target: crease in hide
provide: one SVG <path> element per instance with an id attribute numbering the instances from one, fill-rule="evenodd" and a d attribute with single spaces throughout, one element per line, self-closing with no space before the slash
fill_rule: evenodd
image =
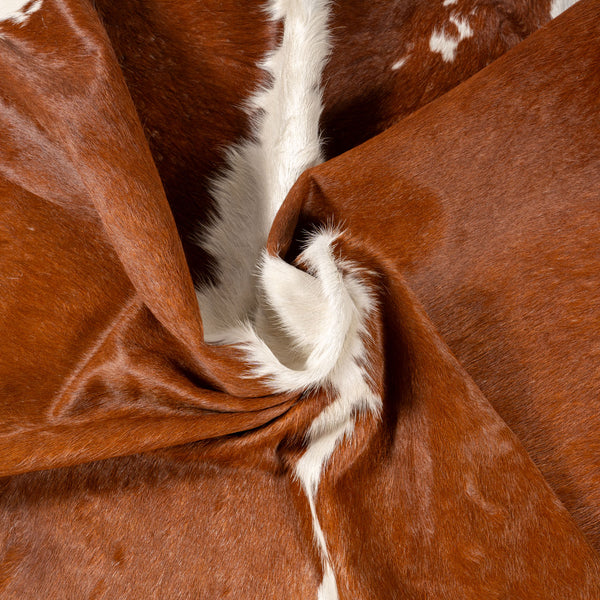
<path id="1" fill-rule="evenodd" d="M 337 600 L 338 593 L 335 573 L 317 511 L 317 495 L 323 470 L 338 445 L 353 433 L 357 413 L 379 414 L 382 400 L 371 389 L 366 368 L 367 321 L 376 311 L 374 299 L 357 265 L 335 257 L 333 244 L 340 232 L 328 227 L 311 234 L 298 260 L 305 271 L 264 250 L 271 225 L 289 190 L 304 170 L 323 162 L 318 126 L 322 108 L 321 76 L 330 51 L 328 21 L 332 0 L 270 0 L 266 7 L 270 19 L 283 22 L 282 43 L 261 63 L 271 84 L 260 88 L 247 104 L 254 128 L 250 137 L 227 150 L 225 170 L 213 180 L 210 191 L 219 214 L 195 232 L 195 242 L 213 256 L 217 264 L 218 281 L 196 290 L 207 342 L 239 346 L 250 367 L 249 376 L 264 378 L 274 392 L 302 392 L 327 385 L 333 399 L 310 424 L 305 440 L 305 449 L 293 471 L 306 495 L 312 519 L 314 539 L 322 561 L 323 580 L 316 594 L 317 600 Z"/>

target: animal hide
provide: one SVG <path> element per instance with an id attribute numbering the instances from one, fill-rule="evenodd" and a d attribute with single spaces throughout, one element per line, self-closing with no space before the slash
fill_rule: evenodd
<path id="1" fill-rule="evenodd" d="M 600 597 L 600 380 L 598 334 L 600 327 L 600 2 L 583 0 L 534 32 L 569 3 L 484 3 L 453 1 L 368 4 L 319 0 L 279 0 L 241 10 L 237 2 L 88 2 L 84 0 L 10 0 L 0 7 L 0 352 L 0 598 L 11 600 L 252 598 L 345 599 L 489 598 L 595 600 Z"/>

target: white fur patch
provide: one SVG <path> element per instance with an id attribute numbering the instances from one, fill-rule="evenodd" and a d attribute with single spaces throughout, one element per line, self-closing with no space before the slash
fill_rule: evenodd
<path id="1" fill-rule="evenodd" d="M 32 14 L 41 8 L 43 0 L 0 0 L 0 22 L 7 21 L 16 25 L 21 25 L 25 23 Z"/>
<path id="2" fill-rule="evenodd" d="M 318 590 L 317 600 L 338 600 L 339 597 L 337 587 L 335 576 L 331 567 L 330 564 L 326 564 L 322 582 Z"/>
<path id="3" fill-rule="evenodd" d="M 338 600 L 338 592 L 324 534 L 317 515 L 316 498 L 322 472 L 337 446 L 352 434 L 357 413 L 379 413 L 382 400 L 372 392 L 365 366 L 367 359 L 364 341 L 368 337 L 367 320 L 375 308 L 369 288 L 365 285 L 359 267 L 334 257 L 333 242 L 340 233 L 326 229 L 311 235 L 299 259 L 305 271 L 263 251 L 272 222 L 290 188 L 305 169 L 322 162 L 318 125 L 321 112 L 321 76 L 329 51 L 328 17 L 331 0 L 271 0 L 267 7 L 271 18 L 284 20 L 282 43 L 262 64 L 273 83 L 257 92 L 247 105 L 253 120 L 253 136 L 228 150 L 226 170 L 212 183 L 211 192 L 219 214 L 197 232 L 196 241 L 214 257 L 218 265 L 218 282 L 197 292 L 207 342 L 236 345 L 243 351 L 250 366 L 248 377 L 264 377 L 274 392 L 305 391 L 324 386 L 333 394 L 330 404 L 313 420 L 306 435 L 306 450 L 295 466 L 295 475 L 306 493 L 312 519 L 314 536 L 323 564 L 323 580 L 317 593 L 318 600 Z"/>
<path id="4" fill-rule="evenodd" d="M 408 55 L 401 58 L 396 62 L 392 65 L 391 69 L 393 70 L 397 70 L 401 68 L 406 63 L 408 59 Z"/>
<path id="5" fill-rule="evenodd" d="M 459 35 L 459 42 L 463 40 L 472 36 L 473 32 L 468 22 L 465 18 L 460 18 L 454 15 L 448 19 L 457 27 Z"/>
<path id="6" fill-rule="evenodd" d="M 458 36 L 451 36 L 446 34 L 444 30 L 440 31 L 434 30 L 431 36 L 429 45 L 432 52 L 440 53 L 445 62 L 453 62 L 455 58 L 457 48 L 460 42 L 472 36 L 473 32 L 466 18 L 452 15 L 449 20 L 454 24 L 458 31 Z"/>
<path id="7" fill-rule="evenodd" d="M 262 64 L 272 79 L 272 85 L 258 91 L 248 104 L 254 121 L 254 136 L 228 150 L 226 171 L 213 182 L 211 191 L 219 214 L 197 233 L 196 241 L 218 261 L 219 284 L 200 290 L 197 294 L 202 313 L 206 340 L 219 341 L 231 324 L 246 317 L 256 306 L 256 281 L 255 272 L 273 220 L 289 190 L 303 171 L 322 161 L 318 126 L 322 105 L 320 83 L 321 74 L 330 50 L 328 28 L 329 0 L 274 0 L 267 7 L 272 18 L 285 20 L 282 43 Z"/>
<path id="8" fill-rule="evenodd" d="M 444 0 L 443 5 L 444 6 L 446 7 L 449 6 L 456 4 L 458 0 Z"/>
<path id="9" fill-rule="evenodd" d="M 552 19 L 556 18 L 556 17 L 576 3 L 579 0 L 553 0 L 551 5 L 550 14 Z"/>
<path id="10" fill-rule="evenodd" d="M 248 360 L 253 366 L 252 375 L 265 377 L 276 391 L 309 389 L 318 385 L 326 385 L 332 390 L 333 400 L 312 422 L 306 436 L 307 448 L 296 464 L 295 473 L 307 496 L 312 517 L 314 535 L 324 564 L 324 578 L 317 597 L 326 600 L 338 600 L 337 589 L 325 538 L 317 515 L 316 500 L 320 479 L 327 462 L 341 442 L 352 435 L 357 414 L 366 413 L 378 415 L 381 409 L 381 399 L 371 390 L 368 374 L 363 365 L 367 360 L 364 340 L 368 338 L 366 321 L 375 309 L 371 293 L 361 280 L 361 271 L 350 263 L 334 259 L 332 244 L 336 236 L 335 232 L 325 231 L 313 236 L 300 258 L 308 269 L 308 274 L 274 257 L 266 257 L 261 270 L 261 283 L 264 295 L 262 308 L 263 320 L 257 319 L 254 328 L 248 326 L 243 347 Z M 282 349 L 276 344 L 286 339 L 289 343 Z M 288 354 L 291 346 L 293 357 Z"/>
<path id="11" fill-rule="evenodd" d="M 370 389 L 368 372 L 361 365 L 367 358 L 363 341 L 367 336 L 365 321 L 374 309 L 368 290 L 352 275 L 343 277 L 347 286 L 349 298 L 352 302 L 351 317 L 348 321 L 348 330 L 345 337 L 345 343 L 335 366 L 326 379 L 333 389 L 336 397 L 318 416 L 312 423 L 307 434 L 307 449 L 296 465 L 295 472 L 305 491 L 311 508 L 315 538 L 319 547 L 325 568 L 323 581 L 317 598 L 325 600 L 338 600 L 337 587 L 325 539 L 320 526 L 315 504 L 320 479 L 326 465 L 337 446 L 353 434 L 356 415 L 364 412 L 378 415 L 381 410 L 381 399 Z"/>

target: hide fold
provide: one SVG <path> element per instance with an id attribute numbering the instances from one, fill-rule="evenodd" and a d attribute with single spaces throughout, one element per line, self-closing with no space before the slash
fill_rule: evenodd
<path id="1" fill-rule="evenodd" d="M 288 327 L 281 338 L 314 328 L 287 296 L 309 307 L 320 274 L 310 253 L 322 230 L 340 289 L 347 291 L 363 320 L 356 328 L 365 352 L 350 353 L 349 366 L 363 369 L 366 388 L 380 404 L 352 406 L 313 489 L 303 481 L 302 470 L 317 419 L 343 398 L 346 373 L 287 391 L 255 362 L 246 345 L 208 343 L 182 244 L 137 112 L 106 33 L 91 5 L 74 3 L 28 22 L 29 34 L 0 40 L 0 287 L 2 347 L 0 369 L 0 598 L 147 598 L 501 598 L 596 599 L 600 593 L 597 551 L 600 547 L 599 330 L 600 18 L 599 2 L 584 0 L 464 83 L 369 141 L 304 173 L 288 195 L 270 230 L 265 261 L 280 259 L 277 284 L 288 295 L 268 305 Z M 292 282 L 306 281 L 306 289 L 285 288 L 289 265 L 294 267 Z M 360 312 L 360 289 L 371 307 Z M 335 432 L 324 425 L 320 440 Z"/>

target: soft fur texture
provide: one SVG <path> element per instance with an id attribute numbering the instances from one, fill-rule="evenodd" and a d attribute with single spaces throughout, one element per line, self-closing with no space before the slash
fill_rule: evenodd
<path id="1" fill-rule="evenodd" d="M 25 23 L 29 17 L 41 7 L 43 0 L 3 0 L 0 3 L 0 22 L 5 21 L 20 25 Z"/>
<path id="2" fill-rule="evenodd" d="M 249 100 L 248 105 L 254 128 L 252 137 L 227 150 L 227 169 L 213 182 L 212 193 L 216 206 L 216 214 L 210 223 L 201 227 L 197 234 L 197 240 L 217 261 L 218 283 L 201 289 L 198 293 L 206 340 L 219 341 L 229 338 L 228 329 L 251 314 L 256 307 L 256 270 L 273 220 L 287 193 L 302 171 L 321 162 L 318 125 L 321 111 L 320 77 L 330 49 L 327 24 L 330 1 L 320 0 L 274 1 L 267 5 L 271 19 L 284 21 L 283 39 L 279 47 L 264 60 L 263 67 L 271 80 Z"/>
<path id="3" fill-rule="evenodd" d="M 322 471 L 339 443 L 352 435 L 356 414 L 361 411 L 380 412 L 382 400 L 370 390 L 366 370 L 360 366 L 366 360 L 363 339 L 366 334 L 365 322 L 373 310 L 373 302 L 354 266 L 339 264 L 334 255 L 336 232 L 324 230 L 310 237 L 296 267 L 263 251 L 272 222 L 286 195 L 303 170 L 322 162 L 318 125 L 322 110 L 321 77 L 330 48 L 328 27 L 329 1 L 278 0 L 268 4 L 270 18 L 284 22 L 281 45 L 262 63 L 271 80 L 247 102 L 254 125 L 252 136 L 227 151 L 227 167 L 210 188 L 215 202 L 215 217 L 197 232 L 197 240 L 216 261 L 216 283 L 202 287 L 197 293 L 207 341 L 241 346 L 251 367 L 250 376 L 265 379 L 274 392 L 300 392 L 328 385 L 335 398 L 312 423 L 306 436 L 307 448 L 294 469 L 308 499 L 315 538 L 324 567 L 323 580 L 318 593 L 319 600 L 335 600 L 338 596 L 335 576 L 317 511 L 316 498 Z M 433 31 L 429 43 L 430 51 L 440 53 L 445 62 L 454 62 L 459 42 L 474 36 L 467 17 L 452 13 L 443 29 Z"/>
<path id="4" fill-rule="evenodd" d="M 473 36 L 473 32 L 466 18 L 453 15 L 449 18 L 450 23 L 457 29 L 458 36 L 448 34 L 445 30 L 440 31 L 436 30 L 432 33 L 429 44 L 432 52 L 440 53 L 445 62 L 453 62 L 455 58 L 457 48 L 461 41 Z"/>
<path id="5" fill-rule="evenodd" d="M 236 284 L 249 295 L 239 304 L 234 292 L 214 330 L 233 344 L 206 343 L 189 265 L 200 282 L 218 276 L 222 258 L 198 246 L 185 248 L 189 206 L 196 224 L 214 207 L 214 226 L 225 212 L 206 195 L 209 178 L 229 173 L 222 148 L 250 139 L 260 159 L 262 109 L 252 123 L 240 107 L 260 86 L 277 88 L 276 80 L 257 66 L 303 22 L 279 2 L 268 19 L 259 1 L 49 0 L 25 24 L 0 23 L 0 240 L 0 597 L 4 600 L 122 599 L 388 600 L 397 598 L 592 600 L 600 599 L 600 550 L 598 311 L 600 304 L 600 234 L 599 3 L 584 0 L 494 63 L 495 59 L 549 19 L 550 1 L 406 0 L 351 0 L 331 4 L 332 53 L 322 72 L 309 77 L 323 86 L 323 149 L 329 157 L 402 120 L 371 140 L 300 175 L 276 216 L 264 255 L 262 232 Z M 428 47 L 432 30 L 458 35 L 450 16 L 466 16 L 474 35 L 459 44 L 452 65 Z M 252 195 L 244 201 L 266 219 L 272 198 Z M 251 192 L 267 166 L 250 169 Z"/>
<path id="6" fill-rule="evenodd" d="M 297 392 L 328 385 L 336 398 L 312 423 L 306 437 L 307 448 L 294 470 L 308 498 L 315 537 L 324 566 L 324 577 L 318 593 L 319 600 L 336 600 L 338 595 L 324 535 L 317 514 L 315 499 L 322 471 L 339 442 L 351 434 L 357 411 L 379 411 L 382 400 L 370 390 L 367 374 L 359 362 L 366 360 L 362 337 L 366 335 L 365 322 L 374 305 L 354 266 L 335 260 L 333 246 L 337 233 L 326 229 L 316 233 L 308 241 L 299 260 L 305 271 L 263 251 L 275 215 L 287 194 L 303 170 L 322 161 L 318 129 L 321 110 L 320 76 L 329 50 L 328 16 L 330 2 L 291 0 L 270 3 L 270 18 L 283 20 L 283 38 L 280 46 L 263 62 L 272 82 L 248 102 L 255 120 L 254 137 L 228 151 L 228 167 L 212 186 L 217 212 L 215 219 L 198 233 L 198 240 L 217 259 L 218 283 L 198 291 L 206 339 L 242 347 L 252 368 L 248 376 L 264 378 L 275 392 Z"/>

